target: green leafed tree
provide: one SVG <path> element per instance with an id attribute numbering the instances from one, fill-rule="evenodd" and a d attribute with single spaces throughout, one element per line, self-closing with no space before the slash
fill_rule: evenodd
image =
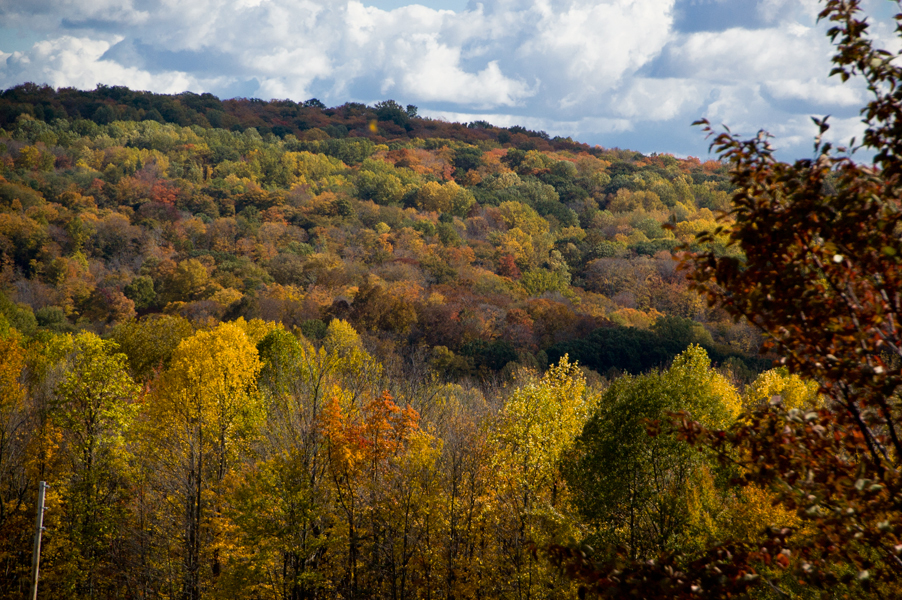
<path id="1" fill-rule="evenodd" d="M 691 520 L 688 490 L 700 483 L 709 465 L 697 451 L 672 435 L 650 436 L 646 430 L 647 421 L 666 418 L 668 411 L 686 411 L 710 427 L 725 427 L 733 421 L 740 409 L 739 394 L 725 378 L 712 369 L 705 350 L 692 345 L 674 360 L 673 365 L 664 372 L 619 378 L 605 391 L 596 410 L 577 439 L 574 450 L 565 461 L 565 473 L 578 510 L 593 528 L 592 542 L 624 547 L 632 558 L 651 558 L 663 549 L 675 550 L 686 544 Z"/>
<path id="2" fill-rule="evenodd" d="M 128 363 L 132 374 L 138 381 L 145 381 L 151 378 L 158 372 L 167 367 L 174 351 L 180 342 L 193 334 L 194 330 L 190 322 L 182 317 L 169 315 L 155 314 L 140 320 L 129 321 L 118 326 L 112 331 L 112 336 L 128 359 Z"/>

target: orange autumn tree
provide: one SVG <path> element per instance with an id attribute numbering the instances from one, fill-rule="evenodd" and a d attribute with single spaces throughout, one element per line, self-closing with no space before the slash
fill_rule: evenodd
<path id="1" fill-rule="evenodd" d="M 434 492 L 432 473 L 438 452 L 435 438 L 420 428 L 418 413 L 409 406 L 401 409 L 387 391 L 369 400 L 363 407 L 344 406 L 338 396 L 332 398 L 323 415 L 323 431 L 328 443 L 329 474 L 332 480 L 336 511 L 335 533 L 342 538 L 341 547 L 332 549 L 337 570 L 336 587 L 347 598 L 369 597 L 380 591 L 404 595 L 413 578 L 414 555 L 428 551 L 422 544 L 422 525 L 431 503 L 423 501 Z"/>

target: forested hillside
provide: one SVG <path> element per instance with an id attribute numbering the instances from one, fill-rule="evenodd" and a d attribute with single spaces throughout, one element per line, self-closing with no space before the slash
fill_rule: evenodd
<path id="1" fill-rule="evenodd" d="M 769 368 L 757 331 L 707 304 L 689 285 L 672 251 L 690 247 L 726 257 L 738 251 L 718 235 L 695 241 L 730 204 L 731 182 L 722 163 L 594 147 L 528 130 L 428 120 L 392 101 L 327 108 L 319 102 L 220 100 L 208 94 L 168 96 L 104 87 L 88 92 L 24 85 L 0 95 L 0 514 L 0 596 L 23 596 L 28 588 L 37 483 L 49 481 L 41 596 L 92 598 L 575 598 L 576 588 L 542 554 L 550 543 L 625 546 L 633 558 L 652 557 L 661 549 L 690 550 L 794 515 L 773 508 L 766 490 L 732 488 L 720 466 L 666 434 L 651 438 L 643 423 L 686 409 L 709 427 L 721 427 L 778 393 L 792 406 L 815 406 L 817 386 Z"/>
<path id="2" fill-rule="evenodd" d="M 229 101 L 238 131 L 170 124 L 118 121 L 104 125 L 82 119 L 35 120 L 16 102 L 34 96 L 31 112 L 53 116 L 75 91 L 62 91 L 41 111 L 48 90 L 8 89 L 2 110 L 21 113 L 4 136 L 0 251 L 8 300 L 28 306 L 41 327 L 59 331 L 86 326 L 99 333 L 136 316 L 162 312 L 195 321 L 259 317 L 321 337 L 329 320 L 338 317 L 400 350 L 427 349 L 455 376 L 499 369 L 515 359 L 543 367 L 567 352 L 603 375 L 612 368 L 635 372 L 664 363 L 690 341 L 702 343 L 723 362 L 733 355 L 755 355 L 759 341 L 751 331 L 709 311 L 687 287 L 669 251 L 714 225 L 714 212 L 726 207 L 729 187 L 721 164 L 597 148 L 472 123 L 469 127 L 405 116 L 404 124 L 424 137 L 389 137 L 405 130 L 389 119 L 402 113 L 349 105 L 332 109 L 251 101 Z M 280 109 L 323 125 L 295 134 L 262 136 L 246 123 L 275 123 Z M 76 107 L 98 120 L 102 108 L 148 117 L 133 105 L 103 104 L 111 89 L 76 94 L 93 100 Z M 195 97 L 149 97 L 114 88 L 134 105 L 185 107 Z M 599 352 L 601 340 L 640 350 Z M 20 323 L 29 334 L 35 325 Z"/>

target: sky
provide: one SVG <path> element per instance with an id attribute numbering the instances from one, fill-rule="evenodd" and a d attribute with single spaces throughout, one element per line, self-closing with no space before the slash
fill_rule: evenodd
<path id="1" fill-rule="evenodd" d="M 26 82 L 91 90 L 99 83 L 162 93 L 210 92 L 222 98 L 249 97 L 302 101 L 314 97 L 333 107 L 350 101 L 370 104 L 387 99 L 418 106 L 421 116 L 463 122 L 485 120 L 500 126 L 519 125 L 592 144 L 685 156 L 708 157 L 708 141 L 692 122 L 703 117 L 750 137 L 762 128 L 770 132 L 782 158 L 812 156 L 813 116 L 831 115 L 831 138 L 839 142 L 861 133 L 859 110 L 868 99 L 864 86 L 828 77 L 832 53 L 824 23 L 817 24 L 818 0 L 425 0 L 393 0 L 0 0 L 0 90 Z M 899 6 L 892 0 L 863 0 L 878 45 L 898 50 L 890 18 Z"/>

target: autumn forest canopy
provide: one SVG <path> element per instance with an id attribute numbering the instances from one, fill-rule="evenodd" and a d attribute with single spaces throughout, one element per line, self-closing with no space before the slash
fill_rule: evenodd
<path id="1" fill-rule="evenodd" d="M 547 595 L 574 587 L 529 545 L 625 534 L 617 503 L 603 517 L 568 494 L 560 461 L 593 414 L 610 380 L 624 389 L 608 393 L 628 399 L 637 386 L 662 387 L 657 400 L 629 417 L 636 434 L 643 418 L 698 402 L 677 381 L 694 373 L 719 424 L 764 396 L 740 397 L 739 388 L 791 382 L 758 356 L 761 334 L 706 304 L 680 273 L 670 251 L 714 224 L 715 212 L 728 206 L 731 186 L 723 164 L 593 147 L 521 129 L 428 120 L 394 102 L 327 108 L 317 102 L 219 100 L 209 95 L 164 96 L 104 86 L 90 92 L 23 85 L 2 93 L 0 253 L 5 360 L 2 531 L 7 594 L 27 588 L 35 481 L 51 482 L 43 589 L 94 597 L 128 595 L 262 597 L 378 597 Z M 693 525 L 742 503 L 714 485 L 714 474 L 700 463 L 675 482 L 656 483 L 681 504 L 664 530 L 656 531 L 649 495 L 631 543 L 639 553 L 666 543 L 691 544 Z M 690 505 L 683 496 L 691 481 L 708 487 L 713 504 Z M 676 452 L 674 466 L 698 462 Z M 709 245 L 729 253 L 722 239 Z"/>
<path id="2" fill-rule="evenodd" d="M 865 147 L 876 151 L 875 166 L 863 166 L 818 140 L 818 159 L 779 164 L 765 134 L 746 141 L 706 127 L 720 160 L 686 159 L 587 145 L 523 128 L 429 120 L 395 101 L 327 107 L 318 101 L 219 99 L 209 94 L 162 95 L 103 85 L 89 91 L 24 84 L 0 95 L 0 597 L 23 597 L 29 591 L 38 481 L 48 481 L 39 596 L 70 598 L 418 599 L 627 597 L 674 598 L 894 597 L 902 561 L 898 417 L 902 366 L 898 329 L 902 209 L 894 128 L 902 106 L 890 92 L 902 74 L 864 39 L 855 3 L 828 2 L 823 17 L 837 23 L 837 73 L 863 73 L 873 85 Z"/>

